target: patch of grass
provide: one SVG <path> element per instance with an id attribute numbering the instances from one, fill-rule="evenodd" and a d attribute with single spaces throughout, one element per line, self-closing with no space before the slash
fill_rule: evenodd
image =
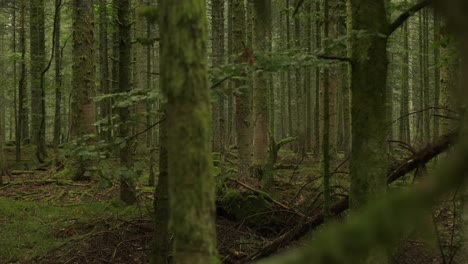
<path id="1" fill-rule="evenodd" d="M 56 206 L 51 204 L 12 200 L 4 198 L 0 198 L 0 263 L 7 263 L 25 260 L 34 260 L 67 241 L 68 237 L 59 235 L 60 230 L 78 222 L 89 222 L 91 223 L 97 219 L 111 217 L 128 219 L 138 215 L 138 207 L 125 207 L 118 203 L 109 203 L 109 201 L 70 206 Z"/>

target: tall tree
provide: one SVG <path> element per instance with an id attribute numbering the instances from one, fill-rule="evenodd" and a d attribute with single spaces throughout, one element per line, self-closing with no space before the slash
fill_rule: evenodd
<path id="1" fill-rule="evenodd" d="M 211 116 L 210 107 L 210 93 L 208 85 L 207 64 L 207 29 L 205 5 L 204 0 L 186 0 L 182 1 L 160 0 L 159 11 L 159 17 L 161 36 L 161 68 L 162 85 L 167 101 L 167 137 L 170 219 L 170 227 L 173 234 L 173 264 L 195 264 L 218 263 L 216 244 L 216 232 L 214 220 L 215 213 L 214 194 L 214 178 L 212 174 L 212 167 L 210 125 Z"/>
<path id="2" fill-rule="evenodd" d="M 30 0 L 30 46 L 31 68 L 31 126 L 32 142 L 37 146 L 36 155 L 39 161 L 43 161 L 46 156 L 45 143 L 45 129 L 46 125 L 45 118 L 45 88 L 43 74 L 45 67 L 45 11 L 44 0 Z"/>
<path id="3" fill-rule="evenodd" d="M 433 18 L 433 31 L 434 47 L 434 65 L 437 65 L 434 68 L 434 105 L 435 111 L 434 109 L 433 126 L 433 138 L 436 139 L 439 137 L 440 127 L 439 122 L 439 118 L 438 116 L 440 112 L 439 110 L 440 102 L 440 67 L 438 67 L 440 59 L 440 49 L 439 47 L 441 40 L 439 29 L 439 19 L 438 15 L 434 9 Z"/>
<path id="4" fill-rule="evenodd" d="M 131 73 L 131 7 L 131 0 L 114 0 L 114 5 L 117 10 L 116 25 L 118 26 L 119 46 L 119 58 L 118 62 L 119 68 L 119 80 L 118 84 L 120 93 L 128 93 L 131 89 L 130 81 Z M 134 179 L 126 176 L 128 174 L 124 173 L 121 175 L 120 188 L 120 199 L 127 204 L 132 204 L 137 202 Z M 131 131 L 129 122 L 130 116 L 130 110 L 128 106 L 122 106 L 117 109 L 120 118 L 119 133 L 119 137 L 123 139 L 129 136 Z M 127 142 L 128 143 L 121 144 L 119 154 L 121 165 L 125 171 L 131 170 L 131 166 L 133 162 L 133 158 L 131 144 Z"/>
<path id="5" fill-rule="evenodd" d="M 240 176 L 247 175 L 249 169 L 251 152 L 250 131 L 251 122 L 249 96 L 248 89 L 244 86 L 248 83 L 244 80 L 234 80 L 234 89 L 237 89 L 235 100 L 235 118 L 238 152 L 238 175 Z M 232 24 L 232 29 L 233 33 L 232 40 L 232 48 L 234 54 L 247 54 L 248 57 L 251 51 L 245 46 L 247 40 L 246 36 L 245 13 L 245 9 L 244 0 L 232 0 L 233 13 Z M 236 63 L 241 64 L 245 61 L 242 56 L 236 57 Z"/>
<path id="6" fill-rule="evenodd" d="M 211 16 L 212 28 L 212 67 L 219 67 L 223 65 L 224 61 L 224 44 L 225 40 L 224 35 L 224 0 L 211 0 L 212 8 Z M 218 90 L 221 90 L 219 98 L 213 105 L 213 115 L 212 119 L 213 127 L 213 152 L 222 152 L 222 148 L 224 148 L 224 136 L 225 132 L 224 113 L 224 98 L 221 94 L 223 87 L 222 85 L 217 87 Z"/>
<path id="7" fill-rule="evenodd" d="M 61 10 L 62 0 L 55 0 L 55 9 L 57 13 L 55 16 L 55 24 L 54 41 L 55 67 L 55 102 L 54 131 L 54 135 L 53 139 L 54 147 L 57 147 L 60 143 L 61 139 L 62 117 L 61 119 L 62 86 L 62 54 L 60 45 L 61 21 Z"/>
<path id="8" fill-rule="evenodd" d="M 155 230 L 153 244 L 152 264 L 167 264 L 171 246 L 169 239 L 169 235 L 170 235 L 168 227 L 169 217 L 169 202 L 168 158 L 167 146 L 168 142 L 167 127 L 167 122 L 162 122 L 160 125 L 160 132 L 159 161 L 159 172 L 158 183 L 155 192 L 154 206 L 155 212 Z M 164 103 L 161 107 L 162 118 L 166 118 L 166 107 Z"/>
<path id="9" fill-rule="evenodd" d="M 403 61 L 401 81 L 401 90 L 400 107 L 399 136 L 399 140 L 404 142 L 411 145 L 410 129 L 409 108 L 409 88 L 409 73 L 410 69 L 409 52 L 409 37 L 408 22 L 405 22 L 402 28 L 403 48 Z"/>
<path id="10" fill-rule="evenodd" d="M 254 123 L 253 142 L 253 157 L 252 164 L 255 175 L 260 177 L 263 175 L 263 171 L 267 161 L 269 144 L 268 143 L 269 112 L 268 101 L 269 92 L 268 81 L 268 74 L 261 70 L 256 73 L 254 80 L 253 101 L 253 119 Z M 269 39 L 271 32 L 271 0 L 262 0 L 254 2 L 254 26 L 253 49 L 255 53 L 267 53 L 270 49 L 269 45 L 271 45 Z M 270 181 L 272 179 L 264 179 Z"/>
<path id="11" fill-rule="evenodd" d="M 145 59 L 144 44 L 146 44 L 145 39 L 145 24 L 144 17 L 136 14 L 136 12 L 131 12 L 134 14 L 133 23 L 133 36 L 137 41 L 136 45 L 130 46 L 131 50 L 133 64 L 133 76 L 131 84 L 134 90 L 144 91 L 146 85 L 144 81 L 145 77 L 144 70 L 145 72 Z M 136 146 L 136 153 L 143 154 L 148 151 L 147 144 L 147 140 L 148 132 L 145 115 L 148 113 L 147 105 L 145 100 L 139 100 L 136 104 L 135 108 L 136 120 L 133 130 L 137 133 Z M 133 5 L 138 8 L 143 5 L 143 0 L 134 0 Z"/>
<path id="12" fill-rule="evenodd" d="M 99 54 L 100 92 L 103 94 L 109 94 L 110 92 L 109 60 L 108 47 L 108 13 L 107 0 L 98 0 L 98 4 L 99 38 Z M 101 138 L 110 140 L 112 133 L 111 125 L 112 121 L 111 112 L 111 107 L 112 107 L 110 99 L 105 99 L 101 101 L 100 110 L 100 116 L 105 122 L 107 124 L 106 127 L 102 127 L 100 132 Z"/>
<path id="13" fill-rule="evenodd" d="M 72 66 L 71 120 L 70 133 L 72 138 L 77 139 L 85 135 L 92 134 L 96 134 L 95 121 L 95 116 L 96 110 L 93 98 L 95 95 L 95 77 L 96 73 L 94 40 L 94 0 L 85 1 L 75 0 L 73 2 L 73 50 L 72 54 L 73 68 Z M 76 165 L 76 171 L 73 176 L 74 180 L 86 180 L 85 173 L 88 162 L 79 158 Z"/>
<path id="14" fill-rule="evenodd" d="M 453 34 L 449 33 L 449 28 L 446 21 L 440 21 L 439 29 L 439 33 L 441 37 L 440 54 L 440 105 L 443 109 L 442 114 L 452 118 L 459 110 L 459 102 L 456 96 L 459 88 L 459 78 L 458 74 L 459 70 L 459 52 L 456 47 L 456 40 Z M 441 134 L 445 134 L 451 131 L 455 128 L 456 124 L 454 121 L 449 118 L 442 118 L 440 124 Z"/>
<path id="15" fill-rule="evenodd" d="M 323 110 L 324 119 L 323 126 L 323 133 L 322 131 L 323 138 L 322 145 L 324 177 L 323 178 L 324 210 L 324 216 L 328 219 L 331 215 L 331 201 L 330 178 L 330 160 L 331 162 L 330 153 L 330 134 L 331 130 L 330 121 L 330 114 L 331 98 L 333 94 L 330 80 L 331 78 L 331 73 L 329 68 L 325 66 L 323 76 L 323 89 L 324 93 Z M 329 0 L 323 0 L 323 15 L 324 19 L 323 28 L 323 43 L 326 53 L 330 51 L 329 45 L 330 27 L 330 11 Z"/>
<path id="16" fill-rule="evenodd" d="M 388 127 L 386 121 L 387 115 L 386 98 L 387 58 L 387 36 L 381 36 L 389 31 L 384 0 L 348 0 L 348 13 L 351 35 L 349 48 L 351 52 L 352 132 L 352 146 L 350 166 L 350 174 L 351 186 L 350 199 L 351 207 L 355 209 L 364 206 L 375 197 L 381 195 L 386 189 L 387 153 L 386 132 Z M 383 263 L 387 262 L 377 253 L 371 253 L 367 263 Z M 356 32 L 365 32 L 357 35 Z"/>

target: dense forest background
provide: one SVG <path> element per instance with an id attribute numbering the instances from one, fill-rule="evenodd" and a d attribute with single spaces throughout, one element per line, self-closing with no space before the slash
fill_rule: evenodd
<path id="1" fill-rule="evenodd" d="M 467 263 L 467 193 L 464 181 L 468 157 L 468 136 L 464 113 L 467 96 L 464 85 L 468 6 L 463 0 L 442 1 L 428 0 L 46 0 L 4 0 L 0 4 L 0 142 L 0 263 L 282 263 Z"/>

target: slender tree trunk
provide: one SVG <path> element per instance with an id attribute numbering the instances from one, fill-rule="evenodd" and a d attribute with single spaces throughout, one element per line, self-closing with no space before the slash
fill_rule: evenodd
<path id="1" fill-rule="evenodd" d="M 435 66 L 434 69 L 434 108 L 435 106 L 433 121 L 433 139 L 439 138 L 439 134 L 440 128 L 438 115 L 440 114 L 439 108 L 440 106 L 439 99 L 440 101 L 440 67 Z M 434 65 L 440 65 L 440 50 L 439 46 L 441 41 L 439 29 L 439 20 L 438 16 L 434 10 L 433 16 L 434 18 L 433 23 L 433 27 L 434 51 Z"/>
<path id="2" fill-rule="evenodd" d="M 253 101 L 253 118 L 254 122 L 253 145 L 253 159 L 252 163 L 255 177 L 259 178 L 266 177 L 264 178 L 266 185 L 271 185 L 273 183 L 272 172 L 266 172 L 265 168 L 268 156 L 269 138 L 268 132 L 269 116 L 268 99 L 269 95 L 268 78 L 268 74 L 261 71 L 256 73 L 254 80 Z M 271 34 L 271 0 L 262 0 L 254 2 L 254 29 L 253 48 L 255 53 L 267 53 L 270 49 L 270 45 L 269 37 Z M 261 65 L 261 61 L 256 62 Z M 265 173 L 269 175 L 262 175 Z"/>
<path id="3" fill-rule="evenodd" d="M 95 74 L 96 68 L 95 61 L 94 38 L 94 1 L 90 0 L 86 1 L 74 0 L 73 5 L 73 55 L 72 53 L 73 65 L 72 72 L 71 117 L 70 134 L 73 139 L 78 139 L 85 135 L 92 134 L 96 134 L 95 121 L 96 114 L 95 104 L 93 98 L 95 95 Z M 80 157 L 76 162 L 76 171 L 73 176 L 74 180 L 86 180 L 85 174 L 86 168 L 89 165 L 90 161 Z"/>
<path id="4" fill-rule="evenodd" d="M 21 128 L 19 120 L 20 120 L 19 116 L 18 105 L 18 89 L 16 86 L 18 80 L 17 77 L 17 60 L 15 55 L 13 63 L 13 75 L 14 97 L 14 105 L 15 127 L 15 153 L 16 163 L 20 162 L 21 158 Z M 12 45 L 13 51 L 16 55 L 17 49 L 17 8 L 18 4 L 16 0 L 13 3 L 13 16 L 12 20 L 13 36 Z M 21 2 L 20 7 L 21 9 Z"/>
<path id="5" fill-rule="evenodd" d="M 144 39 L 146 34 L 145 22 L 143 16 L 137 15 L 135 11 L 131 11 L 134 18 L 132 23 L 134 27 L 133 35 L 137 42 L 136 44 L 131 46 L 131 54 L 133 57 L 133 78 L 131 84 L 134 90 L 138 90 L 143 91 L 145 87 L 144 77 L 145 78 L 144 70 L 145 72 L 145 57 L 144 46 L 142 42 L 137 40 Z M 136 102 L 135 111 L 137 121 L 133 128 L 134 132 L 138 135 L 135 144 L 135 150 L 138 155 L 147 154 L 149 149 L 147 146 L 147 138 L 149 134 L 147 129 L 148 125 L 144 116 L 148 114 L 147 103 L 143 100 Z M 143 0 L 133 0 L 134 6 L 138 7 L 144 5 Z"/>
<path id="6" fill-rule="evenodd" d="M 36 155 L 39 161 L 43 162 L 46 157 L 45 148 L 45 86 L 42 82 L 46 81 L 42 78 L 42 73 L 45 68 L 45 11 L 44 0 L 30 0 L 30 39 L 31 75 L 31 125 L 32 143 L 36 145 Z"/>
<path id="7" fill-rule="evenodd" d="M 245 88 L 246 82 L 241 80 L 237 80 L 233 83 L 237 91 L 235 99 L 235 118 L 237 138 L 238 154 L 238 174 L 240 177 L 248 175 L 248 171 L 250 166 L 251 147 L 250 134 L 250 114 L 249 91 Z M 233 53 L 236 54 L 247 52 L 251 52 L 248 48 L 244 46 L 246 42 L 245 11 L 244 0 L 233 0 L 233 19 L 232 23 L 233 29 Z M 243 61 L 242 56 L 236 59 L 237 63 L 242 63 Z"/>
<path id="8" fill-rule="evenodd" d="M 55 0 L 55 7 L 58 12 L 55 17 L 55 35 L 53 36 L 55 39 L 55 45 L 54 49 L 55 59 L 55 96 L 54 129 L 54 137 L 53 139 L 54 147 L 58 147 L 61 142 L 61 129 L 62 125 L 61 118 L 61 112 L 62 90 L 62 77 L 61 73 L 62 67 L 62 55 L 60 46 L 61 18 L 61 8 L 62 0 Z"/>
<path id="9" fill-rule="evenodd" d="M 131 4 L 131 0 L 114 0 L 114 4 L 117 9 L 116 25 L 118 25 L 119 45 L 119 93 L 128 93 L 131 89 L 130 83 L 131 73 Z M 120 199 L 127 204 L 134 204 L 137 200 L 135 186 L 135 179 L 121 175 L 120 186 Z M 129 107 L 125 106 L 117 109 L 120 118 L 119 135 L 120 138 L 124 139 L 130 136 L 130 111 Z M 132 143 L 128 142 L 125 144 L 121 144 L 119 154 L 121 167 L 122 165 L 124 170 L 132 170 L 131 166 L 133 162 L 132 147 Z"/>
<path id="10" fill-rule="evenodd" d="M 152 264 L 167 264 L 171 246 L 169 239 L 169 232 L 168 228 L 169 220 L 169 199 L 168 157 L 168 152 L 167 147 L 168 141 L 167 126 L 167 122 L 162 122 L 160 125 L 160 132 L 159 161 L 159 174 L 157 187 L 155 191 L 154 207 L 155 211 L 155 231 L 153 245 L 153 249 Z M 163 103 L 161 107 L 161 118 L 165 118 L 167 116 L 166 111 L 166 107 Z"/>
<path id="11" fill-rule="evenodd" d="M 227 147 L 234 143 L 234 126 L 235 128 L 234 121 L 234 105 L 233 94 L 229 93 L 227 96 L 227 112 L 226 117 L 227 117 L 226 141 Z M 233 47 L 233 0 L 228 0 L 228 9 L 227 26 L 228 30 L 227 35 L 228 38 L 227 43 L 228 47 L 227 47 L 229 58 L 229 63 L 232 63 L 232 58 L 234 54 Z M 228 85 L 229 85 L 229 91 L 232 91 L 234 88 L 234 83 L 230 81 Z"/>
<path id="12" fill-rule="evenodd" d="M 26 11 L 26 0 L 20 0 L 19 37 L 19 51 L 21 54 L 19 79 L 18 88 L 18 121 L 20 133 L 19 141 L 17 145 L 19 149 L 23 141 L 29 140 L 29 115 L 28 110 L 26 107 L 27 99 L 27 95 L 26 58 L 26 25 L 25 21 Z M 19 157 L 21 157 L 21 152 L 18 153 Z"/>
<path id="13" fill-rule="evenodd" d="M 295 70 L 295 91 L 296 99 L 295 97 L 296 105 L 296 122 L 295 133 L 298 137 L 298 140 L 296 150 L 302 158 L 306 156 L 306 132 L 305 130 L 306 126 L 305 119 L 307 115 L 304 115 L 305 107 L 305 94 L 303 89 L 302 76 L 302 67 L 296 65 Z M 299 52 L 301 48 L 301 23 L 300 18 L 298 13 L 294 18 L 294 27 L 295 49 Z M 296 1 L 297 6 L 298 1 Z"/>
<path id="14" fill-rule="evenodd" d="M 21 158 L 21 144 L 27 143 L 23 141 L 29 140 L 29 115 L 28 110 L 26 107 L 27 100 L 26 81 L 27 81 L 26 74 L 26 24 L 25 22 L 26 18 L 26 0 L 20 0 L 20 16 L 19 20 L 20 25 L 19 32 L 19 51 L 21 55 L 19 78 L 18 89 L 18 122 L 20 134 L 19 141 L 17 145 L 19 150 L 17 159 L 20 160 Z"/>
<path id="15" fill-rule="evenodd" d="M 312 152 L 313 130 L 312 132 L 313 124 L 313 116 L 312 93 L 312 74 L 313 68 L 310 66 L 305 67 L 304 86 L 306 101 L 306 115 L 305 127 L 306 132 L 305 139 L 306 137 L 305 146 L 305 152 Z M 308 2 L 306 5 L 306 9 L 309 14 L 311 14 L 307 16 L 305 27 L 306 40 L 306 44 L 307 52 L 311 53 L 313 48 L 313 37 L 312 33 L 313 21 L 312 17 L 313 7 L 312 3 Z M 281 97 L 282 100 L 285 97 Z"/>
<path id="16" fill-rule="evenodd" d="M 98 14 L 99 28 L 99 58 L 100 88 L 100 92 L 105 95 L 110 93 L 109 59 L 108 48 L 108 23 L 107 0 L 98 0 L 99 10 Z M 100 102 L 100 118 L 105 120 L 105 125 L 101 125 L 100 130 L 100 138 L 110 140 L 112 135 L 111 133 L 112 131 L 111 126 L 112 122 L 111 111 L 112 103 L 110 99 L 105 99 Z"/>
<path id="17" fill-rule="evenodd" d="M 224 20 L 224 0 L 211 0 L 212 8 L 211 16 L 212 28 L 212 68 L 221 67 L 224 63 Z M 221 93 L 223 90 L 224 86 L 222 84 L 215 89 L 222 91 L 217 93 L 220 95 L 217 101 L 213 104 L 213 114 L 212 118 L 213 128 L 213 152 L 221 152 L 224 147 L 224 136 L 225 132 L 224 125 L 224 97 Z"/>
<path id="18" fill-rule="evenodd" d="M 332 95 L 331 89 L 330 77 L 331 77 L 329 68 L 325 66 L 323 76 L 323 83 L 324 99 L 323 104 L 324 108 L 323 112 L 324 118 L 322 135 L 323 135 L 322 147 L 323 159 L 323 168 L 324 172 L 323 181 L 324 207 L 324 216 L 327 221 L 331 216 L 331 201 L 330 178 L 330 131 L 330 103 Z M 324 38 L 323 45 L 325 47 L 325 51 L 326 55 L 330 51 L 329 46 L 330 29 L 329 0 L 323 0 L 323 16 L 324 20 L 323 27 L 323 34 Z"/>
<path id="19" fill-rule="evenodd" d="M 314 134 L 315 143 L 314 144 L 314 149 L 313 151 L 315 155 L 319 156 L 320 152 L 321 140 L 321 130 L 320 113 L 321 105 L 320 101 L 321 97 L 320 88 L 320 70 L 319 66 L 315 66 L 315 103 Z M 317 15 L 315 22 L 315 49 L 319 49 L 322 47 L 321 42 L 321 21 Z M 320 3 L 316 1 L 315 7 L 315 11 L 318 15 L 321 12 Z"/>
<path id="20" fill-rule="evenodd" d="M 431 87 L 429 81 L 429 33 L 428 35 L 429 29 L 429 17 L 428 13 L 430 9 L 426 8 L 421 11 L 423 15 L 423 26 L 422 24 L 423 30 L 422 29 L 423 37 L 423 62 L 422 66 L 423 66 L 422 76 L 424 85 L 423 89 L 424 93 L 424 109 L 428 109 L 424 112 L 424 139 L 423 144 L 429 144 L 431 137 L 431 116 L 432 112 L 429 108 L 431 105 L 430 99 Z"/>
<path id="21" fill-rule="evenodd" d="M 293 98 L 292 91 L 292 81 L 291 70 L 289 66 L 288 65 L 287 74 L 287 83 L 286 87 L 287 91 L 287 110 L 288 116 L 287 114 L 288 126 L 288 131 L 287 135 L 292 137 L 294 133 L 293 128 L 293 117 L 292 96 Z M 291 28 L 290 21 L 290 0 L 286 0 L 286 47 L 287 51 L 291 51 L 291 33 L 290 26 Z"/>
<path id="22" fill-rule="evenodd" d="M 210 125 L 211 115 L 207 68 L 207 26 L 204 0 L 186 0 L 182 1 L 160 0 L 159 8 L 160 12 L 159 18 L 161 34 L 161 67 L 162 86 L 167 100 L 167 136 L 170 220 L 170 228 L 173 233 L 173 264 L 196 264 L 219 263 L 216 246 L 214 177 L 211 173 L 212 167 Z"/>
<path id="23" fill-rule="evenodd" d="M 403 26 L 403 35 L 402 33 L 403 41 L 403 62 L 401 82 L 402 82 L 401 89 L 400 107 L 399 136 L 399 140 L 408 144 L 411 144 L 410 127 L 409 106 L 410 101 L 409 94 L 409 68 L 409 40 L 408 21 Z"/>

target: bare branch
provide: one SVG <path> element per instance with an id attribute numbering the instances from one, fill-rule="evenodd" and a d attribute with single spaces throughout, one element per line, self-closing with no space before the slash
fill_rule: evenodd
<path id="1" fill-rule="evenodd" d="M 387 36 L 389 36 L 396 30 L 405 22 L 406 22 L 408 18 L 412 16 L 413 14 L 430 5 L 433 3 L 433 0 L 424 0 L 420 2 L 411 7 L 400 15 L 393 23 L 391 23 L 388 29 Z"/>

